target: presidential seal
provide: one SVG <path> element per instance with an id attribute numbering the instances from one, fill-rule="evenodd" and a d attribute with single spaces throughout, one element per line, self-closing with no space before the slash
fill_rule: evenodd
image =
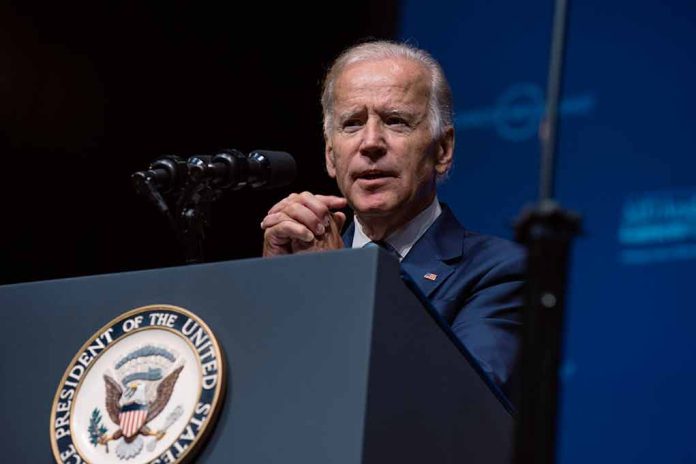
<path id="1" fill-rule="evenodd" d="M 102 328 L 85 343 L 70 363 L 58 387 L 51 410 L 50 433 L 53 455 L 58 463 L 179 463 L 192 457 L 194 451 L 211 429 L 220 407 L 224 386 L 224 363 L 221 350 L 212 332 L 203 321 L 187 310 L 171 305 L 152 305 L 128 311 Z"/>

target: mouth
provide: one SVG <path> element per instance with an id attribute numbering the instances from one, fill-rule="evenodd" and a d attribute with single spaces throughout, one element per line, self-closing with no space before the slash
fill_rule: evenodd
<path id="1" fill-rule="evenodd" d="M 397 176 L 394 173 L 381 170 L 369 170 L 358 172 L 354 177 L 356 185 L 367 191 L 375 191 L 380 190 L 388 186 L 391 180 Z"/>
<path id="2" fill-rule="evenodd" d="M 388 171 L 380 170 L 376 170 L 368 170 L 359 172 L 354 176 L 355 180 L 368 182 L 373 181 L 378 181 L 396 177 L 394 173 Z"/>

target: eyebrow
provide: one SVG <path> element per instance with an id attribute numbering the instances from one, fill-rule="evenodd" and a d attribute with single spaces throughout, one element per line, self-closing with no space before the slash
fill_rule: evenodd
<path id="1" fill-rule="evenodd" d="M 353 110 L 349 110 L 337 115 L 337 120 L 340 121 L 344 121 L 350 118 L 360 114 L 366 112 L 366 108 L 362 107 L 363 108 L 357 108 Z"/>
<path id="2" fill-rule="evenodd" d="M 413 120 L 417 119 L 417 112 L 412 111 L 404 109 L 388 109 L 383 111 L 378 110 L 377 112 L 381 117 L 390 116 L 396 116 L 403 117 L 406 119 Z M 336 119 L 341 122 L 349 119 L 358 115 L 364 114 L 367 110 L 363 107 L 358 109 L 346 111 L 338 115 Z"/>
<path id="3" fill-rule="evenodd" d="M 393 116 L 397 116 L 404 117 L 410 119 L 415 119 L 416 117 L 416 112 L 407 110 L 392 109 L 382 112 L 378 112 L 381 114 L 379 115 Z"/>

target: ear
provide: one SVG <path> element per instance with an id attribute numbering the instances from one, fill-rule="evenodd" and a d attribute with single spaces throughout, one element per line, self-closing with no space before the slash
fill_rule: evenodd
<path id="1" fill-rule="evenodd" d="M 435 169 L 438 176 L 442 176 L 448 172 L 451 167 L 453 159 L 455 133 L 454 128 L 450 126 L 445 131 L 445 132 L 437 143 L 438 143 L 435 162 Z"/>
<path id="2" fill-rule="evenodd" d="M 331 141 L 327 138 L 325 138 L 325 156 L 326 168 L 328 173 L 331 178 L 335 178 L 336 176 L 335 157 Z"/>

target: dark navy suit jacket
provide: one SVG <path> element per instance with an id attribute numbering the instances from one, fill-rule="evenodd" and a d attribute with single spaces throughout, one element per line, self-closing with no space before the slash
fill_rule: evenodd
<path id="1" fill-rule="evenodd" d="M 479 234 L 465 230 L 446 205 L 442 204 L 442 213 L 402 260 L 401 268 L 427 298 L 435 310 L 449 325 L 456 336 L 463 344 L 492 382 L 498 386 L 513 404 L 517 403 L 519 392 L 519 367 L 520 329 L 525 277 L 525 252 L 522 246 L 500 238 Z M 342 236 L 347 247 L 352 245 L 354 230 L 353 223 Z M 426 278 L 427 273 L 436 276 L 434 280 Z"/>

